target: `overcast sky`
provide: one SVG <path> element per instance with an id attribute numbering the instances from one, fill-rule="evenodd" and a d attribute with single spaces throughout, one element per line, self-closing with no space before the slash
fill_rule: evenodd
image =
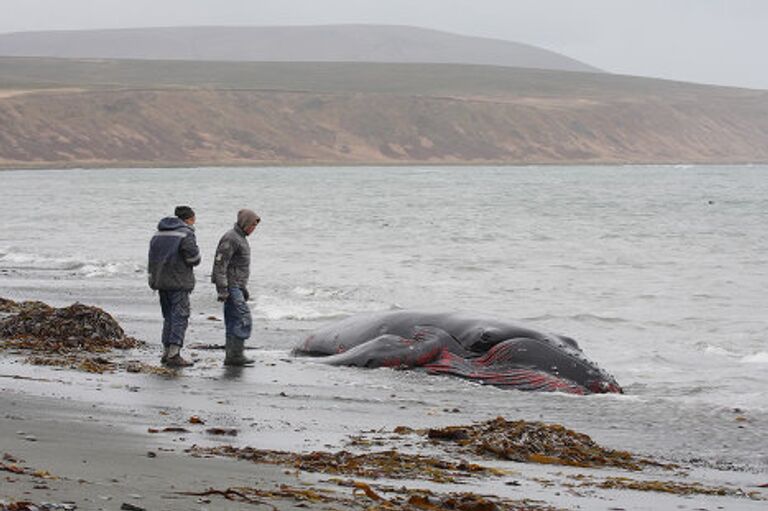
<path id="1" fill-rule="evenodd" d="M 297 25 L 355 23 L 409 25 L 521 42 L 553 50 L 610 72 L 768 89 L 768 67 L 765 56 L 768 45 L 768 0 L 0 0 L 0 32 L 40 30 L 205 25 Z"/>

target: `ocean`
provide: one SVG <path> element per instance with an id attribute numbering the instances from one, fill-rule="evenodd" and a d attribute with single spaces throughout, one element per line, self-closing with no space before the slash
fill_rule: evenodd
<path id="1" fill-rule="evenodd" d="M 237 168 L 10 171 L 0 173 L 0 296 L 17 300 L 42 300 L 61 307 L 76 301 L 101 306 L 116 316 L 129 334 L 158 345 L 161 320 L 157 298 L 146 285 L 146 253 L 157 222 L 178 204 L 190 204 L 197 213 L 197 235 L 203 256 L 192 301 L 193 316 L 187 342 L 223 343 L 222 314 L 209 278 L 215 244 L 244 206 L 256 210 L 263 219 L 253 236 L 251 290 L 255 329 L 250 345 L 259 367 L 233 375 L 220 368 L 221 354 L 203 352 L 196 368 L 184 372 L 183 385 L 140 374 L 81 379 L 75 387 L 52 389 L 32 382 L 13 383 L 17 391 L 107 402 L 114 406 L 159 406 L 167 389 L 177 389 L 174 405 L 256 425 L 240 441 L 265 446 L 320 447 L 365 428 L 464 423 L 498 416 L 558 423 L 590 435 L 603 444 L 663 458 L 760 472 L 768 470 L 768 329 L 766 318 L 768 279 L 768 166 L 531 166 L 527 167 Z M 398 308 L 481 312 L 576 338 L 586 355 L 615 376 L 626 394 L 586 396 L 526 393 L 483 386 L 463 380 L 408 371 L 330 367 L 290 356 L 290 349 L 311 330 L 354 313 Z M 114 381 L 129 382 L 146 390 L 119 398 Z M 52 369 L 28 368 L 40 375 Z"/>

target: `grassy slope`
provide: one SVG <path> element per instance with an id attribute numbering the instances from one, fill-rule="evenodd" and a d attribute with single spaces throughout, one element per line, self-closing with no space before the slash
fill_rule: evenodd
<path id="1" fill-rule="evenodd" d="M 768 161 L 768 92 L 610 75 L 462 65 L 175 62 L 133 61 L 74 61 L 50 59 L 0 58 L 0 164 L 5 166 L 308 163 L 575 163 L 746 162 Z M 37 93 L 9 96 L 13 89 L 35 89 Z M 56 90 L 69 87 L 82 90 L 69 92 Z"/>
<path id="2" fill-rule="evenodd" d="M 463 95 L 499 94 L 521 96 L 525 95 L 574 97 L 603 95 L 670 94 L 740 90 L 645 78 L 593 73 L 567 72 L 487 66 L 443 64 L 302 63 L 212 62 L 117 60 L 80 60 L 0 57 L 0 88 L 68 86 L 109 87 L 205 87 L 223 89 L 246 89 L 340 93 L 349 92 L 418 95 L 458 94 Z"/>

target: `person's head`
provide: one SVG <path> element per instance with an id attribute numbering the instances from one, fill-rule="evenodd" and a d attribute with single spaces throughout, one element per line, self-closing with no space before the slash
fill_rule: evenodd
<path id="1" fill-rule="evenodd" d="M 196 218 L 195 213 L 190 206 L 182 205 L 176 207 L 174 212 L 175 216 L 182 220 L 188 225 L 194 225 Z"/>
<path id="2" fill-rule="evenodd" d="M 253 211 L 249 209 L 242 209 L 238 212 L 237 219 L 237 225 L 243 230 L 246 235 L 250 235 L 254 230 L 259 223 L 260 219 L 259 215 Z"/>

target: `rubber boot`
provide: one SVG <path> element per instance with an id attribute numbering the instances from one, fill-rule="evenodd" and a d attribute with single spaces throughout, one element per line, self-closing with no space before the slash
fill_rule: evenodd
<path id="1" fill-rule="evenodd" d="M 181 357 L 180 352 L 181 347 L 177 345 L 170 345 L 165 365 L 172 368 L 180 368 L 193 366 L 194 362 L 185 359 Z"/>
<path id="2" fill-rule="evenodd" d="M 224 363 L 225 366 L 234 366 L 238 367 L 249 366 L 253 366 L 255 362 L 254 360 L 244 356 L 244 346 L 245 340 L 230 335 L 226 340 L 225 348 L 226 352 Z"/>
<path id="3" fill-rule="evenodd" d="M 168 359 L 169 348 L 171 348 L 167 345 L 163 345 L 163 353 L 161 357 L 161 365 L 165 365 Z"/>

